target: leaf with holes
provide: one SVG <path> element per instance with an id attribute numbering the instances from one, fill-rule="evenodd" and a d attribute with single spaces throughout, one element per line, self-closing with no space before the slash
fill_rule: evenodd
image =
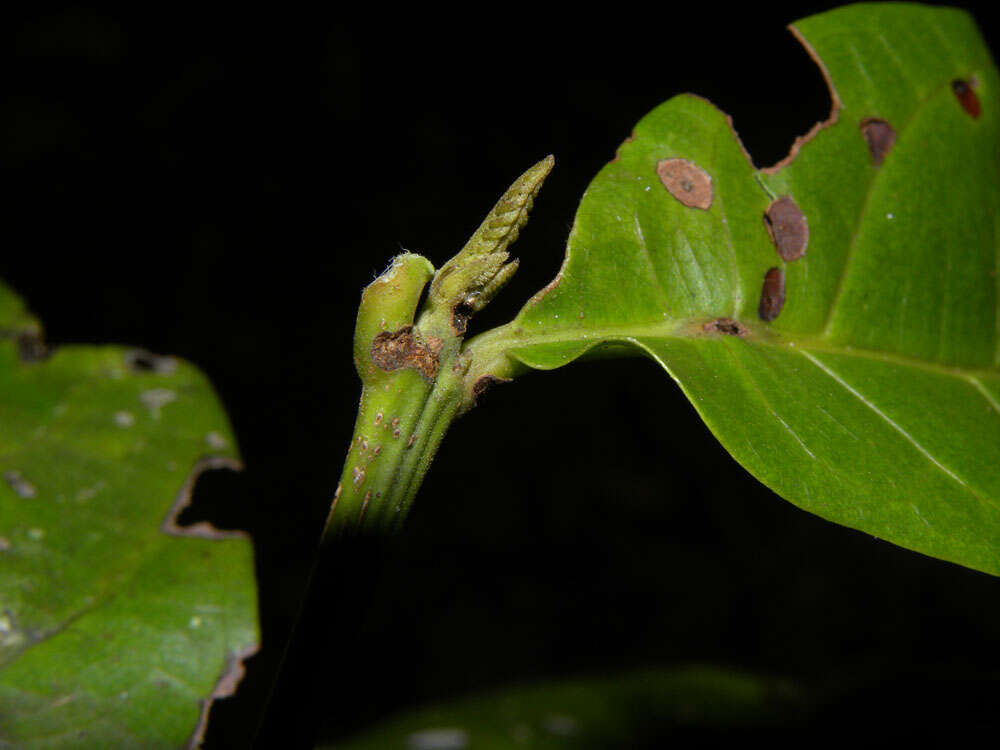
<path id="1" fill-rule="evenodd" d="M 831 117 L 795 143 L 789 158 L 769 169 L 755 169 L 723 113 L 699 97 L 678 95 L 649 114 L 587 189 L 577 213 L 563 267 L 555 280 L 531 300 L 513 322 L 469 342 L 466 351 L 485 371 L 510 375 L 526 368 L 552 369 L 584 355 L 633 351 L 652 357 L 675 379 L 722 444 L 750 472 L 784 498 L 813 513 L 908 548 L 1000 575 L 1000 337 L 998 257 L 1000 241 L 1000 79 L 973 21 L 962 11 L 902 4 L 854 5 L 809 18 L 791 26 L 827 78 L 832 100 Z"/>
<path id="2" fill-rule="evenodd" d="M 197 474 L 209 468 L 239 466 L 228 422 L 206 378 L 188 363 L 121 347 L 61 346 L 47 356 L 38 327 L 16 296 L 0 284 L 0 549 L 0 745 L 22 747 L 177 747 L 197 741 L 213 699 L 232 692 L 242 673 L 242 659 L 254 651 L 258 642 L 252 548 L 244 534 L 219 531 L 205 523 L 180 527 L 176 518 L 187 503 Z"/>

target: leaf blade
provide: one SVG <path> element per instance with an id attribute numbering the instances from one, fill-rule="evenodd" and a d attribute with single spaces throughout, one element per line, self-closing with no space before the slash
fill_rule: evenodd
<path id="1" fill-rule="evenodd" d="M 1000 247 L 1000 110 L 997 73 L 970 17 L 959 11 L 894 4 L 841 8 L 794 25 L 831 82 L 834 115 L 795 147 L 790 161 L 755 172 L 723 113 L 696 97 L 675 97 L 649 114 L 584 194 L 569 240 L 566 260 L 556 280 L 531 300 L 504 333 L 508 354 L 527 368 L 547 369 L 625 348 L 655 358 L 677 382 L 727 450 L 756 477 L 797 506 L 908 548 L 1000 575 L 1000 452 L 1000 411 L 996 410 L 998 317 L 997 266 Z M 764 218 L 771 201 L 788 195 L 805 215 L 810 236 L 804 256 L 785 262 L 772 244 Z M 710 175 L 716 195 L 707 211 L 682 204 L 656 178 L 656 165 L 673 158 L 685 158 Z M 757 311 L 764 278 L 774 269 L 784 272 L 786 303 L 765 323 Z M 982 110 L 974 117 L 952 88 L 954 80 L 973 80 Z M 873 146 L 864 127 L 874 119 L 893 128 L 893 137 Z M 913 45 L 929 37 L 934 56 Z"/>
<path id="2" fill-rule="evenodd" d="M 21 334 L 36 336 L 38 324 L 23 315 L 0 320 L 0 328 L 12 333 L 0 346 L 0 383 L 5 396 L 0 405 L 0 597 L 0 738 L 20 746 L 180 746 L 195 733 L 220 679 L 258 644 L 252 547 L 245 535 L 196 527 L 178 529 L 172 522 L 187 500 L 196 474 L 206 468 L 239 466 L 233 434 L 207 379 L 190 364 L 121 347 L 63 346 L 43 361 L 23 361 L 15 341 Z M 15 295 L 0 284 L 0 310 L 23 310 Z"/>

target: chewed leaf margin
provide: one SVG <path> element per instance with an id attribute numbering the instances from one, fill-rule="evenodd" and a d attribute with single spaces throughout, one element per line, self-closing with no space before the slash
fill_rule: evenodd
<path id="1" fill-rule="evenodd" d="M 208 469 L 241 469 L 231 428 L 205 376 L 185 361 L 119 346 L 44 346 L 39 326 L 17 296 L 0 283 L 0 380 L 6 397 L 0 405 L 0 632 L 0 739 L 19 747 L 148 744 L 197 747 L 214 700 L 232 693 L 246 658 L 259 647 L 252 543 L 244 532 L 218 530 L 204 522 L 189 526 L 178 523 L 199 475 Z"/>
<path id="2" fill-rule="evenodd" d="M 970 17 L 960 11 L 894 4 L 843 8 L 794 24 L 793 31 L 819 66 L 831 93 L 831 115 L 795 143 L 788 157 L 768 169 L 755 169 L 723 112 L 691 94 L 675 97 L 649 114 L 586 190 L 570 235 L 566 257 L 556 279 L 532 298 L 510 325 L 470 343 L 469 349 L 497 350 L 529 369 L 552 369 L 577 359 L 628 350 L 654 357 L 679 384 L 718 439 L 745 468 L 789 501 L 829 519 L 921 552 L 1000 574 L 1000 479 L 990 467 L 1000 466 L 1000 373 L 996 371 L 998 282 L 995 278 L 1000 194 L 997 183 L 998 117 L 996 96 L 970 98 L 1000 89 L 995 68 Z M 830 327 L 831 313 L 816 301 L 840 299 L 841 276 L 854 272 L 860 258 L 894 250 L 896 242 L 911 254 L 854 275 L 854 314 L 865 324 Z M 971 168 L 961 188 L 964 205 L 993 206 L 971 218 L 949 199 L 947 184 L 927 144 L 944 144 Z M 862 88 L 896 73 L 895 45 L 907 45 L 923 35 L 935 40 L 941 54 L 927 62 L 910 49 L 917 86 Z M 952 315 L 955 342 L 926 341 L 926 322 Z M 940 267 L 959 270 L 946 306 L 931 293 Z M 908 320 L 912 326 L 896 341 L 880 327 L 872 309 L 899 328 Z M 893 277 L 926 281 L 928 292 L 911 296 Z M 881 214 L 861 211 L 865 201 L 897 201 Z M 700 174 L 712 190 L 694 199 Z M 894 241 L 885 228 L 916 232 Z M 908 219 L 907 200 L 919 209 L 921 220 Z M 847 72 L 864 57 L 865 66 L 853 79 Z M 854 36 L 875 41 L 860 53 Z M 885 71 L 874 70 L 881 54 Z"/>

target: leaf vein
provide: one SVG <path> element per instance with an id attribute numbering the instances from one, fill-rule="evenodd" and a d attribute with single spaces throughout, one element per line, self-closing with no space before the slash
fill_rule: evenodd
<path id="1" fill-rule="evenodd" d="M 903 428 L 871 401 L 840 377 L 837 373 L 807 351 L 799 350 L 802 355 L 880 418 L 908 442 L 922 455 L 942 472 L 987 505 L 994 505 L 990 501 L 948 467 L 942 463 Z"/>
<path id="2" fill-rule="evenodd" d="M 661 303 L 664 309 L 668 309 L 668 295 L 659 277 L 659 275 L 647 246 L 638 213 L 633 213 L 633 221 L 636 238 L 645 258 L 655 285 L 661 298 Z"/>
<path id="3" fill-rule="evenodd" d="M 858 244 L 858 238 L 869 211 L 874 186 L 878 180 L 879 172 L 873 174 L 866 187 L 861 209 L 858 213 L 851 236 L 847 254 L 827 316 L 821 335 L 828 338 L 845 289 L 849 271 L 855 256 Z M 897 131 L 897 135 L 901 138 L 910 125 L 920 113 L 925 105 L 942 90 L 946 87 L 950 88 L 950 82 L 946 81 L 928 93 L 926 97 L 918 102 L 912 113 Z"/>
<path id="4" fill-rule="evenodd" d="M 986 400 L 997 414 L 1000 415 L 1000 404 L 975 376 L 968 376 L 967 379 L 980 393 Z"/>

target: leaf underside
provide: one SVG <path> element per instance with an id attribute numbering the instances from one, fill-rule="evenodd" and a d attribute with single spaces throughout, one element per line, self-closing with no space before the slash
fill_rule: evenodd
<path id="1" fill-rule="evenodd" d="M 768 170 L 755 170 L 722 112 L 691 94 L 675 97 L 650 113 L 586 190 L 571 232 L 565 262 L 556 280 L 527 304 L 512 325 L 513 356 L 531 368 L 550 369 L 622 344 L 654 358 L 675 379 L 713 432 L 737 461 L 778 494 L 808 511 L 914 550 L 995 574 L 1000 573 L 1000 328 L 997 269 L 1000 249 L 1000 151 L 997 71 L 971 18 L 962 11 L 900 4 L 850 6 L 800 21 L 791 27 L 823 70 L 831 89 L 832 117 L 795 146 L 791 159 Z M 771 202 L 789 195 L 809 225 L 805 255 L 783 261 L 764 221 Z M 711 180 L 712 200 L 707 210 L 680 202 L 677 178 L 658 174 L 658 164 L 682 158 Z M 762 319 L 765 275 L 775 267 L 785 273 L 784 305 L 769 323 Z M 877 141 L 889 127 L 895 142 Z"/>
<path id="2" fill-rule="evenodd" d="M 239 465 L 228 421 L 205 377 L 188 363 L 114 346 L 63 346 L 41 361 L 28 356 L 39 330 L 16 296 L 0 284 L 0 540 L 0 743 L 23 747 L 179 747 L 193 737 L 214 692 L 230 691 L 240 672 L 239 659 L 253 651 L 258 641 L 252 547 L 245 535 L 219 532 L 205 525 L 181 529 L 172 524 L 199 469 Z"/>

